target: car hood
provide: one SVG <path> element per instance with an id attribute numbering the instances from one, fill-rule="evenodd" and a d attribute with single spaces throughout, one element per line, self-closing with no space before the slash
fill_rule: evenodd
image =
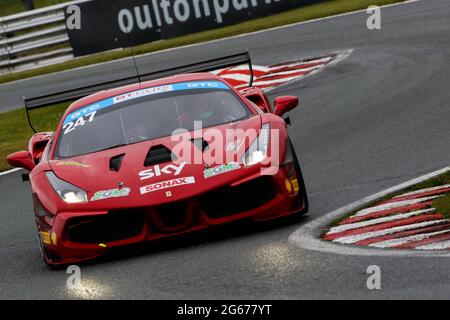
<path id="1" fill-rule="evenodd" d="M 194 196 L 207 191 L 236 181 L 256 172 L 257 166 L 246 168 L 229 160 L 232 154 L 237 154 L 236 160 L 241 158 L 252 139 L 241 145 L 232 141 L 238 141 L 229 133 L 253 129 L 259 134 L 261 123 L 260 116 L 255 116 L 246 120 L 214 127 L 187 133 L 178 141 L 174 141 L 170 136 L 141 142 L 112 149 L 74 157 L 49 161 L 50 166 L 57 177 L 87 191 L 89 202 L 80 206 L 86 208 L 103 209 L 127 207 L 137 207 L 160 204 L 175 201 Z M 180 161 L 185 159 L 179 159 L 174 162 L 164 157 L 168 156 L 167 152 L 172 153 L 181 149 L 188 150 L 198 150 L 196 154 L 191 154 L 191 159 L 196 161 Z M 213 142 L 218 136 L 221 143 L 213 145 L 223 147 L 223 158 L 215 157 L 206 159 L 207 155 L 217 155 L 217 151 L 213 152 L 211 147 Z M 210 146 L 203 151 L 199 151 L 206 145 Z M 213 168 L 217 170 L 207 170 Z"/>

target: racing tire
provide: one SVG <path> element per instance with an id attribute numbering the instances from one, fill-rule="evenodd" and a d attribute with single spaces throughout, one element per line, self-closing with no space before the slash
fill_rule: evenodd
<path id="1" fill-rule="evenodd" d="M 290 138 L 288 138 L 289 146 L 291 150 L 293 158 L 294 167 L 296 171 L 296 174 L 300 189 L 302 198 L 304 204 L 304 208 L 297 214 L 301 215 L 307 215 L 309 207 L 309 205 L 306 187 L 304 180 L 302 171 L 297 156 L 295 149 Z"/>
<path id="2" fill-rule="evenodd" d="M 40 234 L 38 221 L 36 219 L 36 235 L 42 259 L 46 265 L 50 266 L 49 258 L 48 254 L 41 237 Z"/>

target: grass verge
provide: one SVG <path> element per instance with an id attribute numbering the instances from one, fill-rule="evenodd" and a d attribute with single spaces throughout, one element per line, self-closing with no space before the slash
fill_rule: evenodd
<path id="1" fill-rule="evenodd" d="M 24 5 L 22 0 L 0 0 L 0 17 L 1 17 L 18 13 L 25 11 Z M 70 0 L 35 0 L 33 1 L 34 5 L 35 10 L 36 9 L 53 5 L 58 4 L 69 1 Z"/>
<path id="2" fill-rule="evenodd" d="M 181 46 L 213 40 L 236 35 L 280 26 L 334 15 L 366 8 L 371 5 L 384 5 L 399 2 L 403 2 L 407 0 L 331 0 L 326 2 L 292 10 L 267 17 L 253 20 L 231 26 L 166 40 L 140 45 L 133 48 L 134 54 L 143 54 Z M 22 79 L 39 75 L 47 74 L 93 64 L 124 58 L 130 56 L 130 50 L 118 50 L 108 52 L 100 53 L 74 59 L 68 62 L 0 76 L 0 83 L 4 83 Z"/>
<path id="3" fill-rule="evenodd" d="M 450 218 L 450 194 L 448 194 L 444 196 L 440 198 L 439 198 L 433 202 L 433 206 L 435 207 L 437 213 L 439 213 L 443 215 L 447 218 Z"/>
<path id="4" fill-rule="evenodd" d="M 20 109 L 0 114 L 0 172 L 11 168 L 6 161 L 6 156 L 11 153 L 21 150 L 26 150 L 27 144 L 30 138 L 33 133 L 28 124 L 25 111 L 24 109 Z M 38 131 L 53 131 L 56 127 L 63 113 L 68 105 L 66 104 L 59 105 L 43 109 L 32 111 L 33 124 Z"/>

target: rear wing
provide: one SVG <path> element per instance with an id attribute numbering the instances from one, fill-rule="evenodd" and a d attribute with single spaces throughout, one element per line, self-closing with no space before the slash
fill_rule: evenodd
<path id="1" fill-rule="evenodd" d="M 249 86 L 252 86 L 254 77 L 252 64 L 250 55 L 248 51 L 244 51 L 239 53 L 194 63 L 172 67 L 167 69 L 141 74 L 137 74 L 132 76 L 103 82 L 91 85 L 34 97 L 24 97 L 25 106 L 28 122 L 32 130 L 36 133 L 31 121 L 29 111 L 47 107 L 60 103 L 76 100 L 103 90 L 106 90 L 144 81 L 148 81 L 184 73 L 190 73 L 207 72 L 219 69 L 246 64 L 249 66 L 250 74 Z"/>

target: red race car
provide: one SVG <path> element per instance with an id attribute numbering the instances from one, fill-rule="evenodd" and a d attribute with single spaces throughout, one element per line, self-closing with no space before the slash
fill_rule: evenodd
<path id="1" fill-rule="evenodd" d="M 288 117 L 282 118 L 285 113 L 298 105 L 298 98 L 293 96 L 276 97 L 273 109 L 265 93 L 251 84 L 240 92 L 221 78 L 207 71 L 247 63 L 252 70 L 249 54 L 245 52 L 216 59 L 103 83 L 25 100 L 28 119 L 30 110 L 78 99 L 65 112 L 55 132 L 36 133 L 29 141 L 28 150 L 8 155 L 9 164 L 30 171 L 22 177 L 30 181 L 40 248 L 45 262 L 52 265 L 73 263 L 98 257 L 111 248 L 183 234 L 242 219 L 261 221 L 289 215 L 306 213 L 308 209 L 307 195 L 300 167 L 287 131 Z"/>

